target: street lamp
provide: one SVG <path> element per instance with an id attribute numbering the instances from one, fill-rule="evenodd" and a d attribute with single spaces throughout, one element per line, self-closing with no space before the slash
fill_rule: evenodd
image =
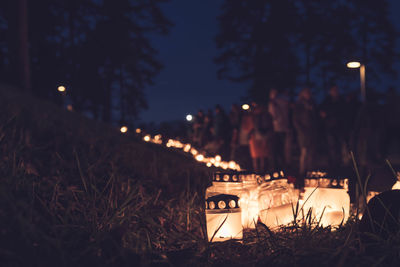
<path id="1" fill-rule="evenodd" d="M 120 132 L 123 133 L 127 133 L 128 129 L 128 127 L 127 126 L 123 126 L 120 128 Z"/>
<path id="2" fill-rule="evenodd" d="M 365 102 L 366 100 L 366 84 L 365 69 L 365 65 L 361 63 L 356 61 L 351 61 L 353 62 L 348 62 L 347 65 L 348 68 L 360 68 L 360 77 L 361 89 L 361 93 L 362 101 Z"/>
<path id="3" fill-rule="evenodd" d="M 242 107 L 243 110 L 249 110 L 250 106 L 247 104 L 243 104 Z"/>
<path id="4" fill-rule="evenodd" d="M 193 116 L 190 114 L 189 114 L 186 116 L 186 120 L 190 122 L 191 121 L 193 120 Z"/>

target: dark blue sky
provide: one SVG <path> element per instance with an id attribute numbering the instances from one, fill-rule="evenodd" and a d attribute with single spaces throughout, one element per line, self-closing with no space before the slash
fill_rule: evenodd
<path id="1" fill-rule="evenodd" d="M 213 62 L 213 58 L 217 53 L 214 38 L 217 33 L 217 17 L 222 0 L 205 0 L 199 1 L 173 0 L 163 6 L 164 13 L 175 25 L 168 36 L 152 37 L 153 46 L 159 51 L 158 59 L 166 66 L 155 80 L 155 85 L 145 89 L 149 106 L 149 109 L 141 113 L 141 119 L 146 122 L 157 122 L 184 119 L 187 113 L 195 114 L 200 109 L 214 108 L 215 104 L 221 103 L 227 110 L 233 102 L 240 102 L 240 98 L 246 94 L 246 85 L 234 83 L 224 80 L 218 80 L 216 75 L 217 67 Z M 392 7 L 391 12 L 396 25 L 400 25 L 400 0 L 391 0 Z"/>

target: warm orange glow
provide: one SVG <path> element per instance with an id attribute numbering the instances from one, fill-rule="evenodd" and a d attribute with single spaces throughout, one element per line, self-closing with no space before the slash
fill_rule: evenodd
<path id="1" fill-rule="evenodd" d="M 149 142 L 151 138 L 149 135 L 145 135 L 147 136 L 144 136 L 143 140 L 147 142 Z"/>
<path id="2" fill-rule="evenodd" d="M 196 160 L 201 162 L 202 161 L 204 160 L 204 156 L 202 154 L 198 154 L 195 158 Z"/>
<path id="3" fill-rule="evenodd" d="M 360 64 L 362 63 L 354 61 L 352 62 L 348 62 L 347 65 L 348 68 L 358 68 L 362 65 Z"/>
<path id="4" fill-rule="evenodd" d="M 140 134 L 142 131 L 140 128 L 136 128 L 135 132 L 136 130 L 136 133 Z"/>
<path id="5" fill-rule="evenodd" d="M 60 92 L 65 92 L 66 90 L 67 89 L 63 86 L 58 86 L 57 90 Z"/>
<path id="6" fill-rule="evenodd" d="M 211 167 L 213 165 L 209 162 L 207 162 L 206 166 L 209 167 Z"/>
<path id="7" fill-rule="evenodd" d="M 69 111 L 73 111 L 73 108 L 71 104 L 68 104 L 67 107 L 68 112 Z"/>
<path id="8" fill-rule="evenodd" d="M 345 189 L 330 188 L 326 188 L 304 187 L 305 190 L 303 200 L 308 200 L 305 201 L 303 206 L 305 215 L 311 208 L 313 214 L 313 218 L 315 222 L 321 221 L 321 226 L 338 226 L 343 219 L 343 223 L 345 223 L 349 217 L 350 205 L 350 198 Z"/>
<path id="9" fill-rule="evenodd" d="M 210 241 L 215 232 L 215 235 L 212 241 L 215 242 L 221 241 L 225 241 L 231 239 L 243 239 L 243 229 L 241 221 L 241 211 L 237 212 L 227 213 L 223 212 L 217 213 L 211 213 L 210 211 L 206 211 L 206 219 L 208 239 Z"/>
<path id="10" fill-rule="evenodd" d="M 216 155 L 218 156 L 215 156 L 215 160 L 218 162 L 222 161 L 221 160 L 221 156 L 220 155 Z"/>
<path id="11" fill-rule="evenodd" d="M 120 132 L 122 133 L 126 133 L 128 130 L 127 126 L 123 126 L 120 128 Z"/>
<path id="12" fill-rule="evenodd" d="M 190 144 L 186 144 L 184 147 L 184 152 L 189 152 L 191 148 L 191 145 Z"/>
<path id="13" fill-rule="evenodd" d="M 243 104 L 242 107 L 243 110 L 249 110 L 250 106 L 247 104 Z"/>
<path id="14" fill-rule="evenodd" d="M 196 149 L 192 148 L 191 147 L 190 153 L 195 156 L 196 154 L 197 156 L 198 152 Z"/>

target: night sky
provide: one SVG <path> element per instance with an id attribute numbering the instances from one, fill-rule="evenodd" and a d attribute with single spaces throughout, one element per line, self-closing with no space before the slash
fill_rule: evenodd
<path id="1" fill-rule="evenodd" d="M 155 80 L 155 85 L 145 89 L 149 106 L 149 109 L 141 113 L 141 119 L 145 122 L 158 122 L 184 119 L 187 113 L 195 114 L 200 109 L 212 108 L 218 103 L 223 105 L 227 111 L 234 102 L 240 103 L 240 98 L 246 94 L 246 84 L 239 84 L 223 80 L 218 80 L 216 75 L 217 67 L 212 61 L 217 53 L 214 38 L 218 29 L 217 18 L 222 0 L 207 0 L 199 1 L 173 0 L 163 6 L 164 13 L 175 25 L 168 36 L 152 37 L 153 46 L 159 51 L 158 57 L 165 67 Z M 393 20 L 400 31 L 400 0 L 391 0 L 392 6 L 391 10 Z M 396 84 L 400 87 L 399 78 Z M 399 72 L 400 64 L 396 64 Z M 399 41 L 397 47 L 400 47 Z"/>

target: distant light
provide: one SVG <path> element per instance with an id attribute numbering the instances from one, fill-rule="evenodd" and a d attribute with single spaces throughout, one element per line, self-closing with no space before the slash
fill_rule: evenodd
<path id="1" fill-rule="evenodd" d="M 128 131 L 128 127 L 127 126 L 123 126 L 120 128 L 120 132 L 122 133 L 126 133 Z"/>
<path id="2" fill-rule="evenodd" d="M 247 104 L 243 104 L 242 107 L 243 110 L 247 110 L 251 107 Z"/>
<path id="3" fill-rule="evenodd" d="M 193 116 L 190 114 L 189 113 L 186 117 L 187 122 L 188 121 L 192 121 L 193 120 Z"/>
<path id="4" fill-rule="evenodd" d="M 58 86 L 57 90 L 60 92 L 65 92 L 66 90 L 67 89 L 63 86 Z"/>
<path id="5" fill-rule="evenodd" d="M 136 133 L 140 134 L 142 131 L 140 128 L 136 128 Z"/>
<path id="6" fill-rule="evenodd" d="M 352 62 L 348 62 L 347 65 L 348 68 L 358 68 L 362 65 L 360 64 L 362 63 L 354 61 Z"/>
<path id="7" fill-rule="evenodd" d="M 67 105 L 67 110 L 69 111 L 73 111 L 73 106 L 70 104 Z"/>
<path id="8" fill-rule="evenodd" d="M 151 136 L 147 135 L 143 138 L 144 141 L 149 142 L 151 138 L 149 137 Z"/>
<path id="9" fill-rule="evenodd" d="M 220 155 L 216 155 L 215 158 L 216 161 L 219 162 L 221 161 L 221 156 Z"/>
<path id="10" fill-rule="evenodd" d="M 202 154 L 198 154 L 195 158 L 196 160 L 201 162 L 202 161 L 204 160 L 204 156 Z"/>

